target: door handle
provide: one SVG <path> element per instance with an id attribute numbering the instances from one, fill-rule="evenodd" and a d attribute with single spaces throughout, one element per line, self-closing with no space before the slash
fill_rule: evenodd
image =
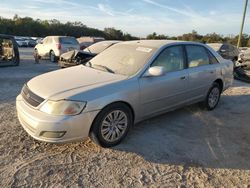
<path id="1" fill-rule="evenodd" d="M 210 71 L 211 74 L 214 74 L 215 71 Z"/>
<path id="2" fill-rule="evenodd" d="M 186 79 L 186 76 L 184 76 L 179 79 L 184 80 Z"/>

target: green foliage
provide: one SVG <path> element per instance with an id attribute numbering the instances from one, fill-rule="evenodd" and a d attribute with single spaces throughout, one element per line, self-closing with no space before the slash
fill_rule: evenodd
<path id="1" fill-rule="evenodd" d="M 13 35 L 20 36 L 28 36 L 43 37 L 51 35 L 67 35 L 77 37 L 84 36 L 88 36 L 103 37 L 110 40 L 138 40 L 138 38 L 133 36 L 128 33 L 124 33 L 120 30 L 113 28 L 105 28 L 104 31 L 97 29 L 88 27 L 81 22 L 72 22 L 62 23 L 56 19 L 48 20 L 33 19 L 29 17 L 20 18 L 17 14 L 12 19 L 8 19 L 0 17 L 0 33 Z M 161 40 L 165 39 L 172 40 L 195 41 L 204 43 L 227 42 L 237 46 L 238 36 L 225 36 L 214 33 L 204 35 L 200 35 L 197 31 L 193 30 L 191 33 L 187 33 L 180 36 L 175 37 L 171 37 L 163 34 L 158 34 L 155 32 L 149 35 L 145 38 L 150 39 L 157 39 Z M 241 44 L 241 46 L 246 46 L 250 47 L 250 35 L 243 34 Z"/>
<path id="2" fill-rule="evenodd" d="M 237 45 L 238 39 L 238 34 L 237 36 L 233 36 L 225 37 L 216 33 L 214 33 L 203 35 L 198 34 L 196 30 L 195 32 L 194 30 L 190 33 L 184 34 L 180 36 L 176 37 L 171 37 L 164 35 L 159 35 L 156 33 L 155 32 L 151 34 L 146 37 L 148 39 L 163 39 L 174 40 L 193 41 L 205 43 L 221 43 L 226 42 L 235 45 Z M 246 46 L 250 47 L 250 35 L 244 34 L 242 35 L 241 46 L 247 47 Z"/>
<path id="3" fill-rule="evenodd" d="M 90 36 L 103 37 L 107 39 L 118 40 L 132 40 L 139 39 L 130 35 L 131 34 L 124 33 L 120 30 L 117 30 L 113 28 L 107 28 L 103 31 L 98 29 L 88 27 L 81 22 L 72 22 L 62 23 L 56 19 L 50 20 L 41 20 L 39 19 L 35 20 L 29 17 L 20 18 L 17 14 L 12 19 L 8 19 L 0 17 L 0 33 L 5 34 L 20 36 L 28 36 L 43 37 L 51 35 L 67 35 L 77 37 L 86 36 Z"/>

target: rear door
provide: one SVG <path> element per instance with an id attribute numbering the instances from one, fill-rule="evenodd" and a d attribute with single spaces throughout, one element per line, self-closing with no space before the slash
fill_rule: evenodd
<path id="1" fill-rule="evenodd" d="M 157 114 L 161 112 L 175 107 L 185 102 L 186 98 L 186 93 L 188 86 L 188 73 L 185 65 L 185 61 L 184 48 L 181 44 L 177 46 L 167 47 L 155 60 L 151 66 L 151 67 L 156 66 L 160 66 L 164 67 L 166 72 L 163 76 L 155 77 L 142 77 L 139 79 L 140 89 L 140 95 L 141 111 L 143 116 L 149 116 Z"/>
<path id="2" fill-rule="evenodd" d="M 188 64 L 189 85 L 187 95 L 190 101 L 200 100 L 202 98 L 207 94 L 208 90 L 213 82 L 216 76 L 216 67 L 211 60 L 211 55 L 208 50 L 204 47 L 199 45 L 186 45 L 186 52 L 187 56 Z"/>

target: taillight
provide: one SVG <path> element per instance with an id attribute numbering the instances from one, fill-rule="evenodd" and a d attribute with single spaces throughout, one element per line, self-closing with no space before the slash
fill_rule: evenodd
<path id="1" fill-rule="evenodd" d="M 56 44 L 57 49 L 60 50 L 61 48 L 61 44 Z"/>

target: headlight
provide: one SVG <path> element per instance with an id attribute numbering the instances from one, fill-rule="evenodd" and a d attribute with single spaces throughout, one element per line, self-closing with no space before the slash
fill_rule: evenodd
<path id="1" fill-rule="evenodd" d="M 63 100 L 59 101 L 47 101 L 40 109 L 40 111 L 44 112 L 51 115 L 67 115 L 71 116 L 80 114 L 85 107 L 86 106 L 86 102 L 70 101 L 66 100 Z"/>

